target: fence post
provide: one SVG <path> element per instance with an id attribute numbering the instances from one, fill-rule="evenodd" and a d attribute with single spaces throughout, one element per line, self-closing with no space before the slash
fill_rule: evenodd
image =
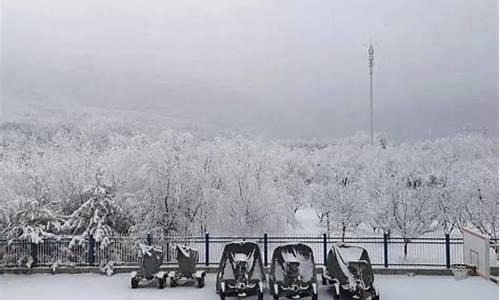
<path id="1" fill-rule="evenodd" d="M 384 245 L 384 267 L 387 268 L 388 268 L 389 265 L 388 260 L 388 243 L 389 235 L 386 233 L 385 232 L 383 237 Z"/>
<path id="2" fill-rule="evenodd" d="M 209 266 L 209 257 L 210 259 L 209 250 L 209 233 L 205 233 L 205 266 Z"/>
<path id="3" fill-rule="evenodd" d="M 150 233 L 147 233 L 146 242 L 148 246 L 151 246 L 152 244 L 152 237 Z"/>
<path id="4" fill-rule="evenodd" d="M 95 248 L 96 244 L 95 240 L 92 235 L 89 237 L 88 248 L 88 264 L 90 265 L 94 265 L 95 263 Z"/>
<path id="5" fill-rule="evenodd" d="M 30 254 L 33 260 L 33 265 L 37 264 L 38 262 L 38 244 L 31 242 L 30 245 Z"/>
<path id="6" fill-rule="evenodd" d="M 327 264 L 327 235 L 325 232 L 323 235 L 323 260 L 325 267 Z"/>
<path id="7" fill-rule="evenodd" d="M 451 234 L 447 233 L 445 235 L 445 244 L 446 262 L 446 268 L 450 269 L 449 268 L 451 267 L 451 261 L 450 244 L 450 235 Z"/>
<path id="8" fill-rule="evenodd" d="M 166 262 L 170 262 L 171 260 L 171 250 L 170 243 L 168 240 L 166 243 Z"/>
<path id="9" fill-rule="evenodd" d="M 264 264 L 267 268 L 268 264 L 268 234 L 266 233 L 264 233 Z"/>

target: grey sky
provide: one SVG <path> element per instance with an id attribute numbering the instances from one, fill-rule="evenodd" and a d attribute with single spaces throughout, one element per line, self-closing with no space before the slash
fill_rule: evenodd
<path id="1" fill-rule="evenodd" d="M 417 1 L 385 0 L 316 1 L 294 0 L 270 1 L 236 0 L 120 0 L 71 1 L 63 0 L 2 0 L 2 43 L 3 105 L 5 110 L 35 102 L 51 107 L 79 105 L 132 110 L 184 119 L 184 123 L 213 132 L 232 130 L 280 138 L 295 137 L 336 138 L 368 129 L 368 78 L 366 44 L 372 39 L 377 42 L 375 73 L 375 128 L 399 139 L 452 134 L 463 128 L 487 128 L 490 134 L 498 134 L 498 5 L 496 0 L 421 0 Z"/>

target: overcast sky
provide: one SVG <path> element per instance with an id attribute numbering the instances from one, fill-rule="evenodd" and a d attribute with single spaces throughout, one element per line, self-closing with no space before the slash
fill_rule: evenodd
<path id="1" fill-rule="evenodd" d="M 337 138 L 368 130 L 369 81 L 366 43 L 371 39 L 376 42 L 375 84 L 375 129 L 397 138 L 416 138 L 454 134 L 462 128 L 487 129 L 490 134 L 498 135 L 498 2 L 494 0 L 376 0 L 323 1 L 299 0 L 262 1 L 256 0 L 106 0 L 84 1 L 52 0 L 2 0 L 2 111 L 35 102 L 48 107 L 73 107 L 80 106 L 132 110 L 184 119 L 194 127 L 207 129 L 211 132 L 232 131 L 282 138 Z"/>

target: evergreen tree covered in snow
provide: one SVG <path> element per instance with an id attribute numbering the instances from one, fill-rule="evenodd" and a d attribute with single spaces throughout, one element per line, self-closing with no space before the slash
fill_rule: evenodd
<path id="1" fill-rule="evenodd" d="M 10 219 L 4 231 L 5 234 L 8 239 L 20 239 L 29 241 L 32 243 L 43 243 L 43 239 L 50 238 L 57 238 L 60 232 L 63 219 L 46 206 L 43 205 L 41 201 L 29 199 L 22 200 L 18 210 Z"/>
<path id="2" fill-rule="evenodd" d="M 107 237 L 120 233 L 126 233 L 129 226 L 128 219 L 126 215 L 119 205 L 115 201 L 111 186 L 105 184 L 101 173 L 96 174 L 96 184 L 92 186 L 88 186 L 82 190 L 82 194 L 88 199 L 77 209 L 69 216 L 63 227 L 64 231 L 76 236 L 72 243 L 91 237 L 97 242 L 101 242 L 101 246 L 105 247 L 109 241 Z"/>

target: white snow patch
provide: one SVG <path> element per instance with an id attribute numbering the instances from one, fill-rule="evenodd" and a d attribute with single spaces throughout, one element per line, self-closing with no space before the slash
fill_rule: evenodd
<path id="1" fill-rule="evenodd" d="M 315 234 L 325 231 L 321 227 L 316 212 L 313 208 L 303 208 L 298 210 L 295 214 L 295 218 L 298 225 L 298 228 L 295 229 L 296 233 L 301 234 Z"/>
<path id="2" fill-rule="evenodd" d="M 338 251 L 342 259 L 345 263 L 347 263 L 351 261 L 359 261 L 362 253 L 364 249 L 357 247 L 337 247 Z"/>

